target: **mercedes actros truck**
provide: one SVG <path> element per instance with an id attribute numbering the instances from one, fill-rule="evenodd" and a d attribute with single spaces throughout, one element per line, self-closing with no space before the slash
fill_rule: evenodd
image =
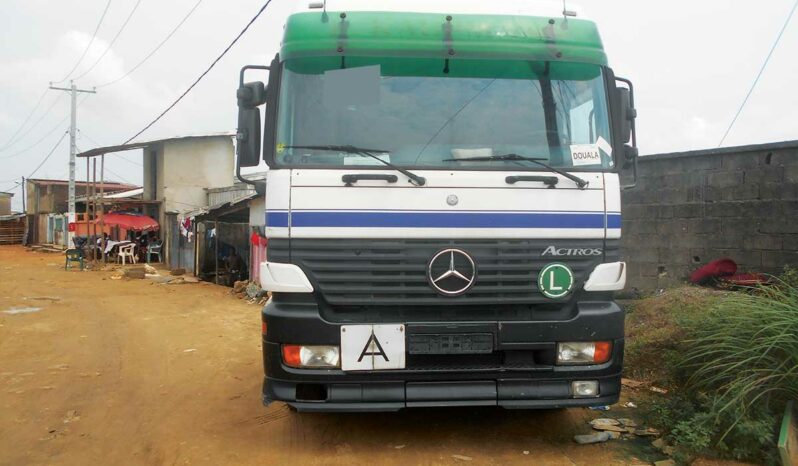
<path id="1" fill-rule="evenodd" d="M 597 28 L 576 8 L 563 9 L 562 3 L 530 0 L 469 1 L 329 0 L 306 4 L 287 19 L 279 53 L 268 66 L 247 65 L 242 69 L 237 93 L 239 116 L 237 140 L 238 170 L 265 162 L 269 168 L 264 187 L 267 260 L 260 265 L 260 283 L 272 296 L 262 311 L 264 377 L 263 402 L 282 401 L 300 411 L 390 411 L 410 407 L 491 405 L 512 408 L 548 408 L 607 405 L 619 400 L 624 341 L 624 311 L 613 301 L 613 292 L 624 288 L 627 270 L 620 256 L 621 220 L 620 190 L 636 180 L 635 112 L 631 81 L 616 77 L 608 63 Z M 262 73 L 263 81 L 246 81 L 245 75 Z"/>

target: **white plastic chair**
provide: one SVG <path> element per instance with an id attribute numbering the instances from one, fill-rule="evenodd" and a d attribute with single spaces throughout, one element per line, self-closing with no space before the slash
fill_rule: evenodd
<path id="1" fill-rule="evenodd" d="M 137 262 L 137 258 L 135 252 L 136 244 L 130 244 L 124 245 L 119 247 L 119 251 L 117 256 L 117 260 L 121 260 L 122 265 L 126 265 L 126 258 L 129 258 L 131 263 L 136 264 Z"/>

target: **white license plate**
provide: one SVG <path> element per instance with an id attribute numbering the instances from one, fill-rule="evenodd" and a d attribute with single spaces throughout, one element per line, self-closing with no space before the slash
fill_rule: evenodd
<path id="1" fill-rule="evenodd" d="M 405 368 L 405 326 L 401 324 L 382 324 L 378 325 L 341 325 L 341 366 L 343 371 L 354 371 L 400 369 Z"/>

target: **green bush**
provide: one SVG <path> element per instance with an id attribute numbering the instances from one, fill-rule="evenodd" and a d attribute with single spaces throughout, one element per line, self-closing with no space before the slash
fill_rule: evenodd
<path id="1" fill-rule="evenodd" d="M 626 341 L 624 359 L 625 376 L 634 379 L 643 379 L 660 386 L 668 386 L 673 383 L 671 372 L 662 369 L 674 366 L 674 361 L 678 361 L 683 350 L 681 343 L 687 338 L 683 324 L 686 318 L 704 313 L 721 296 L 728 293 L 691 286 L 685 286 L 669 290 L 656 296 L 647 297 L 627 307 L 626 326 Z"/>
<path id="2" fill-rule="evenodd" d="M 725 457 L 770 462 L 774 461 L 776 428 L 787 400 L 798 398 L 798 280 L 788 272 L 773 285 L 728 294 L 714 303 L 707 312 L 684 316 L 681 326 L 686 336 L 682 343 L 683 350 L 673 355 L 672 375 L 677 387 L 677 395 L 655 407 L 662 426 L 669 430 L 669 438 L 683 454 L 714 453 Z"/>

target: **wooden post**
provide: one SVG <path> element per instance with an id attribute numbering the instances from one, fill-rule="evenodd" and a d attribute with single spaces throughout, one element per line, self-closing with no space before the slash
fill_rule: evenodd
<path id="1" fill-rule="evenodd" d="M 26 200 L 25 202 L 27 192 L 25 182 L 25 177 L 22 177 L 22 181 L 21 190 L 22 194 L 21 195 L 23 209 L 22 212 L 26 214 L 27 217 L 26 204 Z"/>
<path id="2" fill-rule="evenodd" d="M 106 261 L 106 255 L 105 251 L 106 247 L 106 241 L 104 227 L 104 207 L 105 203 L 104 196 L 104 153 L 101 157 L 100 180 L 100 222 L 101 248 L 102 262 L 105 263 Z"/>
<path id="3" fill-rule="evenodd" d="M 86 244 L 88 247 L 89 237 L 89 197 L 90 193 L 89 189 L 90 173 L 90 159 L 88 156 L 86 159 L 86 173 L 85 206 L 85 213 L 86 235 Z"/>
<path id="4" fill-rule="evenodd" d="M 92 183 L 91 187 L 92 199 L 92 207 L 91 211 L 96 221 L 97 204 L 96 193 L 97 195 L 96 182 L 96 177 L 97 173 L 96 168 L 96 158 L 92 158 Z M 91 245 L 92 255 L 92 261 L 97 260 L 96 249 L 97 242 L 94 238 Z M 96 222 L 92 224 L 93 237 L 96 237 L 97 231 L 97 226 Z"/>
<path id="5" fill-rule="evenodd" d="M 215 282 L 218 286 L 219 283 L 218 276 L 219 269 L 218 258 L 218 240 L 219 234 L 218 225 L 218 221 L 214 219 L 214 246 L 215 268 Z"/>

